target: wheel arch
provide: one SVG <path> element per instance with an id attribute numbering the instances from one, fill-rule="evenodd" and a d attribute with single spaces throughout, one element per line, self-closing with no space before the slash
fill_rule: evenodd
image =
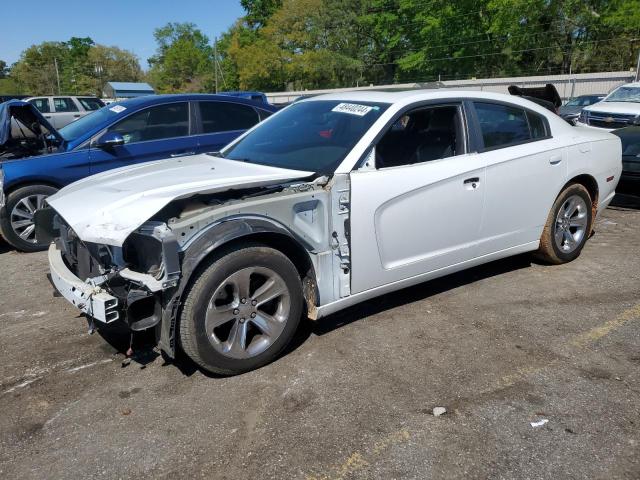
<path id="1" fill-rule="evenodd" d="M 186 293 L 193 284 L 205 264 L 212 258 L 233 249 L 244 242 L 259 243 L 279 251 L 290 259 L 298 271 L 301 281 L 307 310 L 315 309 L 319 303 L 319 293 L 315 268 L 305 244 L 304 240 L 281 224 L 272 219 L 261 217 L 239 217 L 212 225 L 187 247 L 183 255 L 182 262 L 181 282 L 169 301 L 164 305 L 160 333 L 160 346 L 170 357 L 174 357 L 176 350 L 176 331 L 182 302 Z"/>
<path id="2" fill-rule="evenodd" d="M 591 224 L 589 227 L 589 234 L 592 232 L 597 212 L 599 200 L 599 189 L 597 181 L 591 174 L 581 174 L 573 177 L 563 186 L 558 194 L 559 196 L 569 185 L 576 184 L 580 184 L 586 188 L 591 198 L 592 206 L 591 204 L 592 212 Z"/>
<path id="3" fill-rule="evenodd" d="M 11 184 L 7 187 L 5 191 L 5 195 L 8 196 L 17 190 L 24 187 L 41 185 L 57 189 L 58 190 L 64 187 L 63 186 L 47 179 L 30 178 L 32 179 L 25 179 Z"/>

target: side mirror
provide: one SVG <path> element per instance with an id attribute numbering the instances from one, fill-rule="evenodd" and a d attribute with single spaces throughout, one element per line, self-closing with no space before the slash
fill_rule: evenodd
<path id="1" fill-rule="evenodd" d="M 95 141 L 94 146 L 98 148 L 104 149 L 108 149 L 126 144 L 122 135 L 116 132 L 106 132 L 100 137 Z"/>

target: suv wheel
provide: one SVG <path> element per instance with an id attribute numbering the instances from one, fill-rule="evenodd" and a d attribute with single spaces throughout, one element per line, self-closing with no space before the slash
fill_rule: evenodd
<path id="1" fill-rule="evenodd" d="M 291 261 L 279 251 L 261 245 L 254 244 L 243 246 L 213 259 L 201 271 L 187 295 L 180 318 L 180 337 L 182 348 L 188 356 L 203 368 L 214 373 L 228 375 L 238 374 L 261 367 L 277 358 L 294 336 L 300 321 L 303 305 L 301 281 L 297 270 Z"/>
<path id="2" fill-rule="evenodd" d="M 18 250 L 26 252 L 31 252 L 43 250 L 47 248 L 47 244 L 38 244 L 35 237 L 35 225 L 33 216 L 36 210 L 42 208 L 47 197 L 57 192 L 55 188 L 44 185 L 29 185 L 18 189 L 8 195 L 5 207 L 0 215 L 0 231 L 5 240 L 11 245 Z"/>
<path id="3" fill-rule="evenodd" d="M 540 246 L 537 255 L 544 260 L 553 264 L 562 264 L 573 260 L 579 256 L 590 234 L 592 222 L 592 200 L 586 188 L 579 184 L 573 184 L 564 189 L 556 200 L 549 214 L 540 242 Z"/>

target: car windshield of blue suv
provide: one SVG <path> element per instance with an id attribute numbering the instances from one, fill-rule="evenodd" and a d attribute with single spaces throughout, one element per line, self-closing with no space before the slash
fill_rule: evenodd
<path id="1" fill-rule="evenodd" d="M 60 129 L 59 133 L 66 142 L 71 142 L 77 139 L 82 135 L 91 130 L 104 124 L 110 119 L 118 115 L 121 110 L 117 108 L 117 104 L 110 104 L 82 117 Z"/>
<path id="2" fill-rule="evenodd" d="M 620 87 L 609 95 L 604 101 L 607 102 L 640 102 L 640 87 Z"/>
<path id="3" fill-rule="evenodd" d="M 221 155 L 229 159 L 284 168 L 322 173 L 332 173 L 339 164 L 365 133 L 388 107 L 388 104 L 352 101 L 332 101 L 314 100 L 294 103 L 257 127 L 237 143 L 223 151 Z"/>

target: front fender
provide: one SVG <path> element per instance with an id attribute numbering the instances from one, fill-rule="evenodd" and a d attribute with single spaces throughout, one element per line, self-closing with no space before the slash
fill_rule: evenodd
<path id="1" fill-rule="evenodd" d="M 253 216 L 243 216 L 223 220 L 210 226 L 192 242 L 187 247 L 182 256 L 180 284 L 174 289 L 169 300 L 164 302 L 159 343 L 160 348 L 173 359 L 176 351 L 176 329 L 178 312 L 185 289 L 191 282 L 193 274 L 204 260 L 214 251 L 234 240 L 257 234 L 270 233 L 286 236 L 307 252 L 309 247 L 304 240 L 281 224 L 274 220 L 267 217 Z"/>

